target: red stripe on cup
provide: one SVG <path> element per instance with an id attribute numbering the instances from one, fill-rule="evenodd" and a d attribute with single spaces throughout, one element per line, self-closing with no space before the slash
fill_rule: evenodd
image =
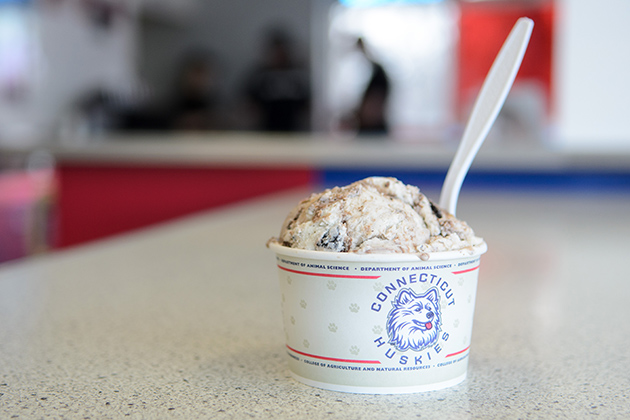
<path id="1" fill-rule="evenodd" d="M 377 279 L 381 276 L 372 276 L 350 275 L 333 274 L 323 273 L 319 273 L 302 271 L 290 269 L 282 266 L 278 265 L 279 268 L 285 271 L 293 273 L 306 275 L 326 277 L 340 278 L 357 279 Z"/>
<path id="2" fill-rule="evenodd" d="M 446 358 L 458 355 L 463 353 L 469 350 L 470 346 L 469 346 L 464 349 L 460 351 L 454 353 L 448 354 L 445 356 Z"/>
<path id="3" fill-rule="evenodd" d="M 464 270 L 460 271 L 453 272 L 453 274 L 461 274 L 473 271 L 478 269 L 479 268 L 479 264 L 478 266 Z"/>
<path id="4" fill-rule="evenodd" d="M 285 346 L 291 351 L 298 354 L 312 358 L 323 360 L 331 361 L 348 363 L 371 364 L 380 364 L 381 362 L 377 360 L 363 360 L 345 359 L 328 357 L 315 355 L 299 351 L 294 349 L 288 345 Z"/>

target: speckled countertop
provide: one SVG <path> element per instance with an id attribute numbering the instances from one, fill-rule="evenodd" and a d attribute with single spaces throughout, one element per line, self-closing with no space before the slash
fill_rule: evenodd
<path id="1" fill-rule="evenodd" d="M 78 248 L 0 266 L 0 418 L 61 418 L 84 419 L 129 418 L 316 418 L 339 419 L 378 418 L 629 418 L 630 414 L 630 280 L 628 272 L 630 196 L 485 193 L 463 193 L 458 212 L 491 247 L 482 260 L 468 379 L 462 384 L 440 391 L 406 395 L 356 395 L 326 391 L 302 385 L 289 377 L 285 357 L 276 270 L 273 255 L 263 246 L 304 191 L 253 201 Z"/>

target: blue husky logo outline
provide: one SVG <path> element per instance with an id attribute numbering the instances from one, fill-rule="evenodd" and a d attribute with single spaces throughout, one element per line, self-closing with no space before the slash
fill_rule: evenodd
<path id="1" fill-rule="evenodd" d="M 432 287 L 422 295 L 418 295 L 410 288 L 401 289 L 392 302 L 392 308 L 388 315 L 386 327 L 390 342 L 397 350 L 404 351 L 408 350 L 419 351 L 436 343 L 441 325 L 441 313 L 439 307 L 439 295 L 436 287 Z"/>

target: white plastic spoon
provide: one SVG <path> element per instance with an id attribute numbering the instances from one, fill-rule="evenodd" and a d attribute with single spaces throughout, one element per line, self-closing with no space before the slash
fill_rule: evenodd
<path id="1" fill-rule="evenodd" d="M 498 54 L 484 82 L 476 100 L 464 131 L 461 142 L 447 173 L 442 189 L 439 204 L 455 216 L 458 198 L 463 181 L 471 165 L 474 158 L 495 121 L 499 112 L 502 107 L 509 92 L 519 69 L 530 38 L 533 27 L 533 21 L 528 18 L 519 18 Z"/>

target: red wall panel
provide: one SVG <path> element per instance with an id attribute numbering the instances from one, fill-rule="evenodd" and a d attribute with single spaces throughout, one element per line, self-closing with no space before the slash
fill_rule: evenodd
<path id="1" fill-rule="evenodd" d="M 64 247 L 104 237 L 161 222 L 184 215 L 249 198 L 289 188 L 308 185 L 313 182 L 313 170 L 306 168 L 276 169 L 258 168 L 221 168 L 97 165 L 66 164 L 58 167 L 59 183 L 59 197 L 57 231 L 57 247 Z"/>
<path id="2" fill-rule="evenodd" d="M 515 82 L 515 85 L 524 80 L 535 81 L 541 84 L 546 94 L 548 111 L 550 106 L 552 87 L 552 60 L 554 21 L 554 7 L 551 1 L 530 3 L 515 1 L 498 1 L 494 2 L 468 3 L 464 2 L 460 3 L 460 37 L 458 57 L 459 63 L 459 76 L 458 84 L 460 112 L 465 112 L 471 101 L 477 94 L 495 58 L 512 27 L 521 16 L 530 17 L 534 22 L 534 27 L 527 50 Z"/>

